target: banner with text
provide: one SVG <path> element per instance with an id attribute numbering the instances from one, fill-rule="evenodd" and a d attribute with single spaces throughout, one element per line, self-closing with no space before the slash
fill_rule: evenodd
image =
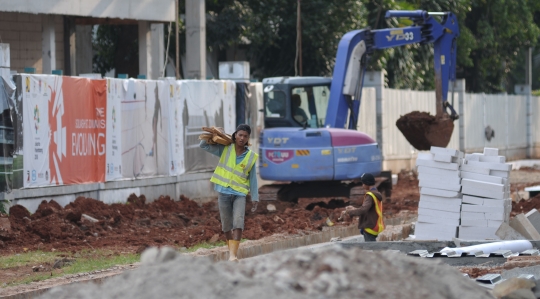
<path id="1" fill-rule="evenodd" d="M 24 133 L 23 164 L 25 177 L 24 182 L 24 187 L 86 183 L 93 182 L 103 182 L 105 178 L 106 126 L 106 80 L 92 80 L 84 78 L 43 75 L 21 75 L 23 84 Z"/>

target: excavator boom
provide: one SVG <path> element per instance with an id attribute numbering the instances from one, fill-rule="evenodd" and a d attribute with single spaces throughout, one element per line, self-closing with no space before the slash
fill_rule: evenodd
<path id="1" fill-rule="evenodd" d="M 457 38 L 460 34 L 456 16 L 452 12 L 436 13 L 430 13 L 418 9 L 417 11 L 390 11 L 386 12 L 386 18 L 398 17 L 407 18 L 413 20 L 413 25 L 407 27 L 372 30 L 366 29 L 352 31 L 344 35 L 339 44 L 335 64 L 325 126 L 327 127 L 356 129 L 357 118 L 360 105 L 363 85 L 363 77 L 370 54 L 375 50 L 383 49 L 418 43 L 423 44 L 434 43 L 434 60 L 436 91 L 436 116 L 430 116 L 425 113 L 414 113 L 403 117 L 398 120 L 397 125 L 410 143 L 419 150 L 427 150 L 432 145 L 445 147 L 449 142 L 453 129 L 453 120 L 457 119 L 458 115 L 447 100 L 449 81 L 455 81 Z M 443 18 L 440 23 L 433 17 L 437 16 Z M 451 111 L 447 115 L 446 109 Z"/>

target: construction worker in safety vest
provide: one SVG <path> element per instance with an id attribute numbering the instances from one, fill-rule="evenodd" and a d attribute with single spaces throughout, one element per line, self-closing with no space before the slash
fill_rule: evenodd
<path id="1" fill-rule="evenodd" d="M 246 195 L 251 192 L 252 207 L 251 212 L 255 212 L 259 199 L 256 169 L 255 164 L 259 156 L 247 147 L 251 132 L 251 127 L 245 124 L 240 124 L 232 135 L 233 143 L 227 146 L 218 144 L 214 145 L 208 144 L 205 140 L 201 140 L 200 147 L 210 153 L 220 157 L 219 162 L 210 181 L 215 184 L 214 188 L 218 193 L 218 203 L 222 227 L 227 243 L 229 250 L 229 261 L 238 261 L 237 255 L 244 226 L 244 221 L 246 202 Z"/>
<path id="2" fill-rule="evenodd" d="M 382 204 L 382 196 L 375 187 L 375 179 L 373 175 L 365 172 L 361 177 L 361 181 L 366 192 L 362 206 L 356 209 L 350 206 L 347 206 L 345 211 L 342 212 L 342 217 L 345 213 L 351 216 L 359 216 L 358 227 L 366 242 L 375 241 L 379 233 L 384 230 L 384 226 Z"/>

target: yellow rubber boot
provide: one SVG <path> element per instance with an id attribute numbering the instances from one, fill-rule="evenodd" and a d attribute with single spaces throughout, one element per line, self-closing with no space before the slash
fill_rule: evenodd
<path id="1" fill-rule="evenodd" d="M 229 261 L 231 261 L 238 262 L 237 253 L 239 248 L 240 242 L 241 241 L 233 240 L 229 240 L 229 253 L 230 251 Z"/>

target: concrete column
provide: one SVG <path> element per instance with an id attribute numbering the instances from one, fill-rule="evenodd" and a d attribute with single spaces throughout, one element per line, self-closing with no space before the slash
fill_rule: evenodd
<path id="1" fill-rule="evenodd" d="M 374 87 L 376 90 L 376 140 L 382 153 L 384 158 L 383 145 L 383 135 L 382 112 L 382 105 L 384 89 L 385 76 L 383 72 L 379 71 L 367 71 L 364 76 L 364 87 Z"/>
<path id="2" fill-rule="evenodd" d="M 145 74 L 149 79 L 148 75 L 149 67 L 148 69 L 149 60 L 148 53 L 150 52 L 149 47 L 150 49 L 150 23 L 146 21 L 138 21 L 138 34 L 139 56 L 139 74 Z"/>
<path id="3" fill-rule="evenodd" d="M 206 45 L 205 12 L 205 0 L 186 0 L 186 73 L 185 75 L 186 79 L 206 79 Z"/>
<path id="4" fill-rule="evenodd" d="M 151 24 L 150 28 L 151 30 L 151 43 L 150 62 L 148 78 L 153 79 L 157 79 L 160 77 L 164 77 L 165 48 L 164 29 L 164 24 L 160 23 L 159 24 Z"/>
<path id="5" fill-rule="evenodd" d="M 42 74 L 51 74 L 52 70 L 56 70 L 56 57 L 55 34 L 55 15 L 43 15 L 42 22 L 42 29 L 43 27 L 42 36 Z"/>
<path id="6" fill-rule="evenodd" d="M 75 29 L 75 62 L 72 66 L 72 75 L 86 74 L 93 73 L 92 61 L 93 57 L 92 40 L 92 25 L 77 25 Z"/>
<path id="7" fill-rule="evenodd" d="M 138 34 L 139 40 L 139 74 L 145 74 L 148 79 L 158 79 L 163 73 L 165 52 L 164 39 L 164 28 L 163 24 L 151 24 L 146 21 L 140 21 L 139 24 Z"/>
<path id="8" fill-rule="evenodd" d="M 522 85 L 515 85 L 515 94 L 524 95 L 526 96 L 526 129 L 527 151 L 527 158 L 533 158 L 533 146 L 534 148 L 533 139 L 532 116 L 532 94 L 531 85 L 527 84 Z"/>
<path id="9" fill-rule="evenodd" d="M 464 107 L 466 92 L 466 85 L 465 79 L 456 79 L 454 83 L 453 90 L 456 95 L 457 95 L 458 99 L 458 110 L 457 112 L 459 116 L 458 122 L 459 138 L 459 149 L 461 152 L 465 152 L 465 132 L 464 115 L 465 111 Z M 449 83 L 452 84 L 452 82 Z"/>

